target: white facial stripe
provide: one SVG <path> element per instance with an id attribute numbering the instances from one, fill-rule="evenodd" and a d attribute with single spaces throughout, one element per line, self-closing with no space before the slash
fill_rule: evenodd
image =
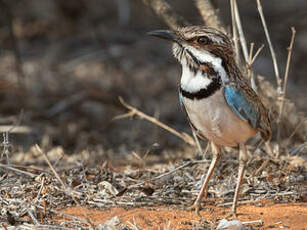
<path id="1" fill-rule="evenodd" d="M 208 87 L 212 81 L 212 80 L 207 77 L 208 76 L 202 74 L 202 71 L 197 71 L 197 73 L 192 72 L 186 63 L 185 63 L 182 67 L 181 88 L 184 90 L 188 92 L 193 93 L 197 92 L 200 90 Z"/>
<path id="2" fill-rule="evenodd" d="M 223 82 L 227 82 L 228 78 L 228 76 L 225 70 L 222 65 L 222 59 L 218 57 L 216 57 L 212 54 L 207 51 L 203 50 L 201 51 L 189 46 L 190 47 L 186 47 L 200 62 L 205 63 L 210 63 L 215 72 L 219 73 L 220 77 L 221 77 Z M 183 67 L 183 65 L 185 63 L 181 63 Z"/>

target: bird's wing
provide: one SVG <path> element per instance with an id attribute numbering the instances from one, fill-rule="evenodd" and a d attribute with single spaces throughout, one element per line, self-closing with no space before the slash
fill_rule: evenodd
<path id="1" fill-rule="evenodd" d="M 234 87 L 230 86 L 225 86 L 224 89 L 224 96 L 227 103 L 234 112 L 243 120 L 249 123 L 254 129 L 258 129 L 259 127 L 259 120 L 260 116 L 258 110 L 255 105 L 255 104 L 251 103 L 244 94 L 244 91 L 240 91 L 240 90 Z"/>
<path id="2" fill-rule="evenodd" d="M 266 141 L 271 138 L 272 133 L 271 126 L 267 109 L 265 108 L 257 94 L 246 84 L 240 81 L 240 84 L 234 85 L 230 84 L 225 86 L 223 90 L 224 96 L 227 103 L 234 112 L 243 120 L 247 122 L 255 129 L 259 130 L 263 139 Z"/>

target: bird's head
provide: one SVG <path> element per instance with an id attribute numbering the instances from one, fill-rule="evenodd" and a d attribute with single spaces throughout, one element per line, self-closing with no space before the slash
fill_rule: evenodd
<path id="1" fill-rule="evenodd" d="M 221 62 L 228 63 L 230 59 L 233 59 L 234 54 L 232 44 L 230 40 L 227 35 L 215 29 L 202 26 L 187 26 L 174 31 L 172 30 L 157 30 L 149 32 L 148 34 L 154 36 L 174 42 L 173 49 L 173 53 L 174 55 L 182 65 L 186 65 L 197 68 L 203 64 L 209 63 L 209 64 L 215 60 L 221 60 Z"/>

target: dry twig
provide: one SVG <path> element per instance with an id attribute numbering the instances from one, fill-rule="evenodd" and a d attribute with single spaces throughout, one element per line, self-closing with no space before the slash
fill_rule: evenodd
<path id="1" fill-rule="evenodd" d="M 234 0 L 234 11 L 236 26 L 238 31 L 240 43 L 242 48 L 244 59 L 247 64 L 248 62 L 248 56 L 247 45 L 245 37 L 242 26 L 239 12 L 236 0 Z"/>
<path id="2" fill-rule="evenodd" d="M 266 168 L 269 162 L 270 162 L 270 158 L 269 158 L 264 161 L 263 162 L 261 166 L 251 175 L 252 177 L 257 176 L 261 173 L 259 172 L 262 172 L 264 168 Z"/>
<path id="3" fill-rule="evenodd" d="M 180 27 L 186 26 L 190 24 L 182 17 L 176 13 L 168 3 L 164 0 L 142 0 L 144 4 L 145 4 L 151 7 L 154 12 L 171 28 L 175 30 Z"/>
<path id="4" fill-rule="evenodd" d="M 286 67 L 284 79 L 283 94 L 283 98 L 285 97 L 286 93 L 288 79 L 290 63 L 291 59 L 291 57 L 293 49 L 294 42 L 296 31 L 294 27 L 291 27 L 291 30 L 292 34 L 290 44 L 288 48 L 288 53 Z M 282 110 L 281 111 L 282 113 Z"/>
<path id="5" fill-rule="evenodd" d="M 247 78 L 250 79 L 251 75 L 252 55 L 253 55 L 254 43 L 251 43 L 250 46 L 249 56 L 248 60 L 247 64 L 248 62 L 247 71 Z"/>
<path id="6" fill-rule="evenodd" d="M 300 145 L 295 147 L 290 150 L 290 155 L 294 155 L 298 153 L 303 149 L 307 147 L 307 142 L 305 142 L 301 144 Z"/>
<path id="7" fill-rule="evenodd" d="M 219 17 L 217 12 L 213 6 L 210 0 L 195 0 L 195 4 L 201 15 L 206 26 L 216 28 L 223 31 L 224 32 L 226 32 L 225 26 L 222 23 Z"/>
<path id="8" fill-rule="evenodd" d="M 15 173 L 19 175 L 22 174 L 28 176 L 32 178 L 34 178 L 38 176 L 39 175 L 35 174 L 21 170 L 20 170 L 16 168 L 5 165 L 1 163 L 0 162 L 0 167 L 14 172 Z"/>
<path id="9" fill-rule="evenodd" d="M 193 137 L 196 145 L 199 152 L 199 154 L 201 154 L 204 160 L 206 153 L 206 151 L 204 152 L 199 141 L 196 131 L 191 127 Z"/>
<path id="10" fill-rule="evenodd" d="M 150 181 L 155 181 L 160 179 L 164 177 L 172 174 L 179 170 L 187 167 L 190 166 L 190 167 L 195 164 L 206 163 L 211 162 L 208 160 L 202 160 L 198 161 L 190 161 L 166 173 L 164 173 L 151 179 Z M 140 183 L 129 186 L 127 189 L 135 188 L 140 186 L 144 184 L 145 184 L 145 180 L 144 182 L 140 182 Z"/>
<path id="11" fill-rule="evenodd" d="M 250 79 L 251 85 L 255 92 L 257 92 L 257 86 L 255 80 L 255 74 L 256 73 L 252 72 L 252 65 L 263 48 L 264 46 L 263 44 L 259 47 L 254 56 L 253 55 L 254 43 L 251 43 L 250 48 L 250 50 L 247 67 L 247 78 Z"/>
<path id="12" fill-rule="evenodd" d="M 242 201 L 238 201 L 238 204 L 242 205 L 243 204 L 253 204 L 258 202 L 260 201 L 252 200 L 244 200 Z M 224 202 L 226 203 L 217 204 L 218 207 L 224 207 L 231 206 L 232 204 L 232 202 Z"/>
<path id="13" fill-rule="evenodd" d="M 32 208 L 28 208 L 27 212 L 29 216 L 32 220 L 35 225 L 38 226 L 40 225 L 39 221 L 37 219 L 34 214 L 35 210 L 35 207 L 30 207 Z"/>
<path id="14" fill-rule="evenodd" d="M 0 133 L 8 132 L 10 133 L 27 134 L 31 133 L 32 132 L 32 128 L 28 126 L 24 126 L 8 125 L 1 125 L 0 128 Z"/>
<path id="15" fill-rule="evenodd" d="M 264 47 L 264 44 L 262 44 L 258 49 L 252 59 L 250 64 L 252 65 L 256 59 L 257 57 Z"/>
<path id="16" fill-rule="evenodd" d="M 250 224 L 258 224 L 262 225 L 263 223 L 263 222 L 260 218 L 259 220 L 247 221 L 241 223 L 245 225 Z"/>
<path id="17" fill-rule="evenodd" d="M 64 190 L 67 190 L 66 186 L 54 168 L 48 158 L 46 154 L 42 151 L 40 147 L 36 144 L 35 146 L 37 150 L 44 158 L 46 162 L 59 182 L 60 182 Z"/>
<path id="18" fill-rule="evenodd" d="M 78 206 L 82 206 L 80 204 L 73 193 L 73 191 L 72 189 L 68 189 L 64 182 L 62 180 L 59 175 L 54 168 L 48 158 L 46 154 L 46 153 L 43 152 L 40 147 L 36 144 L 35 146 L 37 150 L 44 158 L 46 162 L 52 171 L 55 176 L 62 186 L 65 193 L 71 197 Z M 91 222 L 86 213 L 84 213 L 85 219 L 82 219 L 82 221 L 83 223 L 88 225 L 94 228 L 94 224 Z"/>
<path id="19" fill-rule="evenodd" d="M 37 200 L 38 201 L 39 198 L 43 189 L 45 181 L 45 177 L 42 177 L 41 185 L 38 193 L 37 194 L 36 198 L 35 199 L 34 204 Z"/>
<path id="20" fill-rule="evenodd" d="M 231 8 L 232 27 L 233 40 L 234 44 L 235 54 L 235 60 L 238 65 L 240 61 L 239 42 L 238 37 L 237 25 L 235 17 L 235 0 L 231 0 L 230 2 Z"/>
<path id="21" fill-rule="evenodd" d="M 290 64 L 293 47 L 296 31 L 294 27 L 291 27 L 292 34 L 290 44 L 288 48 L 288 53 L 286 66 L 284 78 L 284 82 L 282 94 L 281 100 L 281 104 L 279 108 L 279 115 L 278 120 L 277 141 L 279 144 L 280 140 L 281 130 L 281 126 L 280 121 L 281 121 L 284 109 L 284 105 L 285 101 L 286 93 L 288 78 Z M 277 157 L 279 157 L 279 150 L 277 153 Z"/>
<path id="22" fill-rule="evenodd" d="M 187 143 L 191 145 L 191 146 L 195 146 L 196 144 L 193 138 L 189 135 L 185 133 L 180 133 L 170 127 L 159 121 L 155 118 L 148 115 L 144 113 L 132 106 L 128 104 L 120 97 L 119 96 L 119 100 L 121 104 L 129 110 L 131 111 L 127 113 L 122 115 L 117 116 L 113 118 L 114 120 L 118 119 L 129 118 L 127 117 L 132 117 L 135 115 L 139 116 L 142 119 L 148 120 L 149 121 L 166 130 L 185 141 Z"/>

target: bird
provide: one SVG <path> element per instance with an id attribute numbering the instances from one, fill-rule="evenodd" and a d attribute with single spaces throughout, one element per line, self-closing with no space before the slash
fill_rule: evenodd
<path id="1" fill-rule="evenodd" d="M 212 151 L 212 160 L 198 195 L 195 201 L 191 207 L 199 215 L 202 200 L 207 198 L 209 180 L 217 164 L 221 157 L 223 147 L 239 147 L 239 166 L 236 186 L 230 214 L 236 216 L 238 199 L 242 180 L 244 176 L 248 155 L 246 147 L 246 142 L 252 137 L 259 133 L 264 141 L 269 141 L 272 135 L 272 129 L 269 117 L 269 111 L 263 104 L 260 98 L 252 88 L 235 60 L 235 54 L 232 42 L 228 35 L 219 30 L 201 25 L 202 26 L 190 26 L 179 28 L 175 30 L 155 30 L 147 33 L 149 35 L 168 40 L 173 43 L 172 50 L 173 55 L 181 65 L 182 71 L 179 87 L 179 100 L 186 114 L 191 126 L 199 138 L 207 140 L 211 143 Z"/>

